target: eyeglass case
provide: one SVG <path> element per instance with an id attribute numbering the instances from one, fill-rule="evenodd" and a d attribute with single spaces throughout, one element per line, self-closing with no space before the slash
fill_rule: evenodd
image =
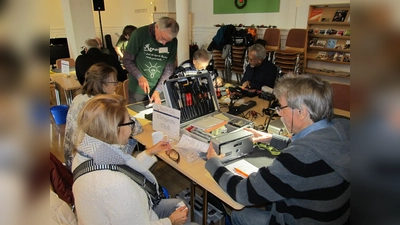
<path id="1" fill-rule="evenodd" d="M 191 137 L 204 142 L 211 142 L 218 155 L 224 153 L 226 156 L 223 161 L 229 161 L 248 154 L 253 151 L 253 144 L 251 140 L 252 134 L 244 130 L 243 127 L 254 127 L 254 122 L 225 112 L 221 112 L 211 76 L 209 73 L 189 76 L 170 79 L 164 81 L 163 86 L 163 90 L 167 106 L 177 109 L 181 111 L 181 134 L 185 134 Z M 229 120 L 225 125 L 226 129 L 223 133 L 210 132 L 212 133 L 201 132 L 197 130 L 194 132 L 187 128 L 194 123 L 203 120 L 208 117 L 221 114 Z"/>

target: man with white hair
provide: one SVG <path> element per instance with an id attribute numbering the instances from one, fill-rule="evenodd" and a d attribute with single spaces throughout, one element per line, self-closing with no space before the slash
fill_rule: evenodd
<path id="1" fill-rule="evenodd" d="M 81 85 L 83 85 L 85 81 L 85 75 L 88 69 L 94 64 L 99 62 L 103 62 L 115 68 L 118 72 L 117 77 L 118 82 L 122 82 L 127 79 L 127 72 L 122 68 L 120 63 L 117 58 L 109 54 L 102 53 L 100 49 L 101 47 L 96 39 L 87 39 L 85 42 L 85 50 L 84 50 L 86 54 L 79 55 L 77 58 L 75 63 L 76 75 Z"/>

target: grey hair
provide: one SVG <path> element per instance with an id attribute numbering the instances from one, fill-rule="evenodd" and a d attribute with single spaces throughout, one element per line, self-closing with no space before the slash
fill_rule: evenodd
<path id="1" fill-rule="evenodd" d="M 333 91 L 331 86 L 329 82 L 322 80 L 318 77 L 310 75 L 299 75 L 287 74 L 278 80 L 274 88 L 274 93 L 277 98 L 283 97 L 287 99 L 288 106 L 294 109 L 301 109 L 302 104 L 306 106 L 311 118 L 313 122 L 317 122 L 323 119 L 331 120 L 334 114 L 333 111 Z"/>
<path id="2" fill-rule="evenodd" d="M 260 44 L 255 44 L 251 46 L 250 46 L 248 50 L 249 52 L 253 51 L 256 52 L 256 57 L 259 59 L 264 60 L 266 57 L 266 52 L 265 47 Z"/>
<path id="3" fill-rule="evenodd" d="M 85 42 L 85 46 L 87 50 L 91 49 L 92 48 L 96 48 L 100 49 L 100 46 L 97 40 L 95 39 L 87 39 Z"/>
<path id="4" fill-rule="evenodd" d="M 157 24 L 159 29 L 161 30 L 165 30 L 169 29 L 170 30 L 171 38 L 175 38 L 177 35 L 179 31 L 179 25 L 173 18 L 167 17 L 160 17 L 156 23 Z"/>

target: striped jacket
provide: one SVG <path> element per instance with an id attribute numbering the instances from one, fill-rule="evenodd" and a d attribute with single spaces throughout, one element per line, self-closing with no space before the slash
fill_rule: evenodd
<path id="1" fill-rule="evenodd" d="M 219 159 L 215 157 L 208 160 L 206 164 L 206 168 L 223 189 L 236 201 L 247 206 L 266 203 L 272 203 L 271 216 L 268 224 L 344 224 L 349 221 L 350 209 L 350 121 L 343 119 L 334 119 L 330 127 L 315 131 L 302 138 L 292 141 L 273 162 L 270 166 L 260 168 L 258 172 L 252 174 L 245 179 L 235 175 L 226 169 Z"/>

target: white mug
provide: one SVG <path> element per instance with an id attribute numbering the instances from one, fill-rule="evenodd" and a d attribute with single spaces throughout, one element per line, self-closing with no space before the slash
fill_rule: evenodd
<path id="1" fill-rule="evenodd" d="M 156 131 L 152 133 L 152 137 L 153 145 L 157 144 L 159 141 L 163 140 L 167 141 L 168 140 L 168 136 L 162 132 L 160 131 Z"/>

